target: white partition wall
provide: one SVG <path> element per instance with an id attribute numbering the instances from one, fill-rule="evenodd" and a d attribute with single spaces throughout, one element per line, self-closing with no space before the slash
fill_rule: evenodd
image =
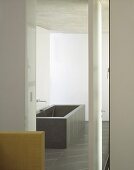
<path id="1" fill-rule="evenodd" d="M 35 19 L 31 20 L 33 16 L 34 12 L 33 5 L 34 1 L 32 0 L 28 1 L 22 0 L 0 0 L 0 59 L 0 130 L 11 131 L 20 131 L 25 130 L 25 126 L 30 121 L 34 122 L 33 119 L 34 110 L 31 111 L 28 103 L 30 100 L 30 94 L 32 102 L 30 104 L 34 106 L 32 98 L 34 99 L 34 72 L 31 68 L 32 63 L 34 63 L 34 53 L 33 49 L 35 40 L 34 37 L 35 32 L 34 31 L 34 25 Z M 29 66 L 24 64 L 29 63 L 28 60 L 33 61 Z M 35 125 L 34 126 L 32 122 L 32 128 L 29 129 L 34 129 Z M 28 73 L 29 69 L 29 75 L 27 78 L 26 76 Z M 31 115 L 32 120 L 29 119 Z M 28 57 L 26 62 L 26 56 Z M 28 8 L 28 13 L 26 12 Z M 32 10 L 33 12 L 29 12 Z"/>
<path id="2" fill-rule="evenodd" d="M 41 109 L 48 105 L 59 104 L 85 104 L 86 110 L 85 118 L 88 122 L 88 34 L 81 34 L 51 33 L 50 31 L 40 27 L 37 27 L 36 42 L 36 94 L 36 98 L 46 102 L 37 103 L 37 110 Z"/>
<path id="3" fill-rule="evenodd" d="M 134 169 L 134 1 L 132 0 L 110 0 L 110 170 L 130 170 Z"/>
<path id="4" fill-rule="evenodd" d="M 86 111 L 85 118 L 87 122 L 88 120 L 88 35 L 86 34 L 74 34 L 56 33 L 52 33 L 50 37 L 51 37 L 50 50 L 51 57 L 50 61 L 50 80 L 51 78 L 50 85 L 50 104 L 85 104 Z"/>

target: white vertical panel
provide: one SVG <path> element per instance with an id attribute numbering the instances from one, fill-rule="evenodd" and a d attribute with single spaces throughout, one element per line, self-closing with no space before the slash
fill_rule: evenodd
<path id="1" fill-rule="evenodd" d="M 103 49 L 102 56 L 102 109 L 103 117 L 103 121 L 109 121 L 109 75 L 108 71 L 109 65 L 109 33 L 107 32 L 103 32 L 102 39 L 103 39 L 102 42 L 103 40 L 102 51 Z"/>
<path id="2" fill-rule="evenodd" d="M 98 64 L 97 62 L 98 66 L 98 123 L 97 121 L 98 127 L 98 142 L 97 140 L 98 144 L 98 162 L 99 160 L 98 170 L 102 170 L 102 6 L 99 0 L 98 3 Z"/>
<path id="3" fill-rule="evenodd" d="M 35 25 L 36 19 L 35 9 L 36 5 L 36 0 L 26 0 L 26 53 L 25 78 L 25 117 L 25 126 L 26 130 L 36 130 L 36 100 L 35 102 L 36 96 L 35 90 L 36 84 L 36 23 Z"/>
<path id="4" fill-rule="evenodd" d="M 50 31 L 49 31 L 45 29 L 40 27 L 36 27 L 36 99 L 40 99 L 42 101 L 47 101 L 45 102 L 37 102 L 36 105 L 36 109 L 39 110 L 49 105 L 50 87 Z"/>
<path id="5" fill-rule="evenodd" d="M 99 1 L 95 0 L 90 0 L 89 3 L 89 110 L 90 108 L 89 117 L 90 122 L 89 125 L 89 169 L 92 170 L 101 170 L 102 168 L 102 128 L 101 109 L 102 105 L 101 100 L 101 61 L 102 60 L 101 55 L 102 53 L 101 48 L 102 42 L 101 38 L 102 32 L 101 27 L 102 29 L 101 20 L 101 5 Z"/>

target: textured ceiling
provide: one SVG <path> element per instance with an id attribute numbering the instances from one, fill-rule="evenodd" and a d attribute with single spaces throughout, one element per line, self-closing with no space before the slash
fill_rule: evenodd
<path id="1" fill-rule="evenodd" d="M 87 33 L 88 25 L 88 0 L 38 0 L 37 7 L 37 25 L 56 32 L 61 32 L 80 33 Z"/>
<path id="2" fill-rule="evenodd" d="M 87 33 L 88 31 L 88 0 L 37 0 L 37 25 L 46 29 L 50 30 L 54 32 L 74 33 Z M 107 19 L 106 15 L 107 3 L 105 3 L 109 0 L 102 0 L 104 5 L 105 13 L 103 18 Z M 103 26 L 105 30 L 107 29 L 107 25 L 106 24 L 102 24 L 106 26 Z"/>

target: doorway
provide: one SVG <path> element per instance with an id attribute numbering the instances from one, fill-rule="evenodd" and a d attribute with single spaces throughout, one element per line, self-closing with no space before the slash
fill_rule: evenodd
<path id="1" fill-rule="evenodd" d="M 57 46 L 57 42 L 54 44 L 54 42 L 52 42 L 52 39 L 56 36 L 57 33 L 59 37 L 59 34 L 63 36 L 64 34 L 67 35 L 67 30 L 64 32 L 60 31 L 62 30 L 54 31 L 54 29 L 49 29 L 47 25 L 47 27 L 43 26 L 41 26 L 42 22 L 41 18 L 45 19 L 44 15 L 40 12 L 43 11 L 42 3 L 43 2 L 39 1 L 40 2 L 39 9 L 37 10 L 37 14 L 38 12 L 40 17 L 37 20 L 39 21 L 38 26 L 39 29 L 44 29 L 45 27 L 46 32 L 49 33 L 49 38 L 50 36 L 49 42 L 48 40 L 49 46 L 48 45 L 47 49 L 52 47 L 54 49 L 55 45 L 56 47 L 56 51 L 58 49 Z M 51 90 L 50 91 L 51 85 L 51 81 L 48 76 L 45 81 L 45 89 L 46 96 L 48 95 L 48 99 L 47 97 L 39 97 L 35 98 L 37 99 L 37 104 L 40 104 L 39 109 L 43 109 L 47 106 L 51 104 L 56 104 L 56 102 L 49 103 L 49 100 L 53 98 L 50 97 L 52 96 L 48 94 Z M 40 80 L 46 73 L 47 77 L 49 74 L 51 78 L 52 75 L 52 71 L 48 72 L 47 71 L 43 72 L 41 70 L 40 75 Z M 80 165 L 81 163 L 82 165 L 84 161 L 84 165 L 85 167 L 85 161 L 86 163 L 86 167 L 88 170 L 88 152 L 86 156 L 86 157 L 83 161 L 80 161 Z M 43 63 L 46 65 L 43 66 L 49 70 L 50 64 L 53 64 L 51 56 L 49 62 L 48 60 L 48 64 L 46 64 L 47 62 Z M 53 4 L 54 2 L 52 1 L 48 1 L 49 5 L 45 4 L 47 7 L 48 9 L 48 6 Z M 77 32 L 76 34 L 73 29 L 73 32 L 70 34 L 74 34 L 75 33 L 75 37 L 77 33 L 79 35 L 84 33 L 80 32 Z M 90 128 L 87 128 L 87 134 L 85 134 L 86 138 L 88 139 L 88 129 Z M 52 6 L 50 11 L 49 9 L 49 13 L 51 11 L 54 11 L 54 6 L 52 9 Z M 84 0 L 84 5 L 82 5 L 82 2 L 78 5 L 84 6 L 85 5 L 85 1 Z M 70 25 L 64 23 L 65 28 L 67 28 L 67 25 Z M 72 5 L 76 4 L 71 2 L 71 8 L 72 10 Z M 52 56 L 50 49 L 48 53 L 51 53 L 48 55 Z M 74 63 L 74 66 L 77 63 L 77 58 Z M 45 49 L 46 47 L 46 43 L 45 46 L 42 47 L 42 49 Z M 61 152 L 58 152 L 58 154 L 63 156 Z M 55 160 L 53 158 L 53 162 L 52 164 L 54 165 Z M 60 6 L 60 3 L 58 1 L 57 5 Z M 63 11 L 63 7 L 62 9 L 61 7 L 62 12 L 59 13 L 62 13 Z M 88 149 L 88 146 L 86 142 L 86 146 Z M 50 34 L 53 34 L 53 36 L 51 37 Z M 78 15 L 77 11 L 75 11 L 77 15 Z M 43 36 L 44 32 L 41 36 L 42 38 Z M 61 62 L 58 57 L 58 59 L 56 59 Z M 62 53 L 63 56 L 66 54 Z M 48 159 L 48 163 L 50 160 L 51 159 Z M 87 8 L 88 6 L 88 1 L 87 3 Z M 43 85 L 43 83 L 41 83 L 39 84 Z M 46 88 L 46 86 L 47 82 L 48 84 Z M 75 90 L 77 89 L 73 88 L 75 92 Z M 86 118 L 88 121 L 88 116 Z M 73 21 L 72 22 L 73 24 L 71 25 L 74 25 Z M 57 71 L 57 69 L 54 71 L 53 72 Z M 50 153 L 47 154 L 50 156 Z M 52 45 L 53 43 L 54 45 L 53 47 Z M 72 80 L 76 80 L 75 78 Z M 85 154 L 85 150 L 84 148 L 84 152 Z M 54 153 L 55 154 L 56 154 L 55 150 Z M 46 34 L 45 37 L 43 38 L 46 38 Z M 55 21 L 58 22 L 58 20 Z M 81 46 L 83 44 L 82 42 Z M 78 50 L 77 47 L 76 50 Z M 62 63 L 64 63 L 63 60 Z M 73 67 L 73 66 L 71 67 L 72 69 Z M 58 69 L 60 68 L 58 67 L 57 67 Z M 56 86 L 59 87 L 59 86 L 60 85 Z M 56 97 L 58 96 L 56 95 L 55 95 Z M 72 96 L 77 96 L 75 95 L 74 95 Z M 55 62 L 58 63 L 57 61 Z M 48 90 L 46 90 L 47 89 L 48 87 Z M 78 7 L 77 9 L 79 9 Z M 44 21 L 43 23 L 45 23 Z M 69 68 L 68 70 L 70 70 Z M 78 82 L 77 84 L 79 84 Z M 77 87 L 76 85 L 75 87 Z M 58 89 L 57 87 L 56 89 Z M 78 102 L 77 104 L 79 104 Z M 88 140 L 86 141 L 88 142 Z M 56 151 L 58 151 L 57 149 Z M 66 13 L 67 15 L 67 12 Z M 48 19 L 48 16 L 47 17 Z M 82 65 L 82 62 L 81 63 Z M 60 72 L 61 74 L 61 71 Z M 88 83 L 87 84 L 88 86 Z M 54 91 L 55 93 L 55 90 Z M 78 96 L 78 93 L 77 94 Z M 60 101 L 61 103 L 61 100 Z M 57 158 L 56 159 L 57 161 Z M 75 164 L 74 165 L 75 167 Z"/>
<path id="2" fill-rule="evenodd" d="M 71 141 L 67 147 L 59 142 L 61 138 L 64 139 L 61 130 L 58 135 L 56 128 L 60 125 L 60 118 L 56 116 L 56 121 L 58 118 L 58 125 L 51 123 L 54 126 L 49 129 L 45 125 L 46 137 L 46 145 L 45 152 L 46 156 L 45 160 L 46 168 L 48 170 L 56 169 L 60 170 L 67 169 L 78 170 L 83 169 L 88 170 L 88 1 L 79 1 L 73 0 L 65 1 L 55 0 L 57 1 L 49 0 L 45 0 L 44 2 L 38 1 L 37 16 L 37 23 L 38 25 L 36 34 L 38 35 L 36 39 L 37 43 L 36 71 L 36 96 L 38 108 L 36 109 L 39 113 L 41 109 L 45 112 L 50 112 L 45 110 L 48 108 L 52 111 L 52 115 L 58 115 L 57 111 L 59 108 L 59 104 L 63 108 L 69 109 L 69 107 L 73 105 L 83 107 L 85 108 L 85 114 L 80 114 L 77 118 L 78 113 L 72 117 L 71 121 L 67 123 L 67 141 Z M 40 130 L 40 123 L 37 123 L 37 130 Z M 68 115 L 70 115 L 79 108 L 77 108 Z M 48 124 L 49 118 L 47 118 L 47 122 L 44 124 Z M 55 134 L 56 135 L 48 136 L 53 134 L 53 129 Z M 55 139 L 52 137 L 56 136 Z M 52 107 L 50 106 L 55 105 Z"/>

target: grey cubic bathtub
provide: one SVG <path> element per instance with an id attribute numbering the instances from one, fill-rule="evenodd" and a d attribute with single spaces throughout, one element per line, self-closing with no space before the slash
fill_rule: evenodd
<path id="1" fill-rule="evenodd" d="M 45 144 L 46 148 L 65 148 L 69 145 L 73 143 L 78 140 L 79 140 L 79 136 L 83 133 L 85 117 L 85 106 L 83 105 L 53 105 L 55 106 L 51 106 L 40 111 L 36 116 L 36 130 L 39 131 L 45 131 Z"/>

